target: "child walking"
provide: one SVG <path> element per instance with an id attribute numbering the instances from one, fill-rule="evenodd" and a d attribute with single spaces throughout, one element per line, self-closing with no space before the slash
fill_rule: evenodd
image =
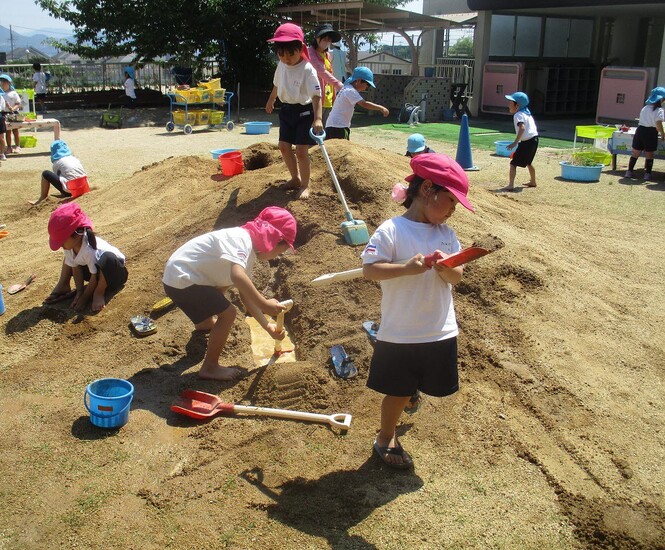
<path id="1" fill-rule="evenodd" d="M 512 115 L 517 138 L 510 144 L 506 146 L 509 151 L 517 146 L 510 163 L 509 180 L 508 185 L 501 189 L 505 191 L 514 191 L 514 183 L 517 167 L 525 167 L 529 170 L 530 179 L 528 183 L 524 184 L 525 187 L 536 187 L 536 173 L 532 163 L 538 147 L 538 131 L 534 120 L 528 107 L 529 99 L 524 92 L 516 92 L 505 97 L 509 102 L 509 110 Z"/>
<path id="2" fill-rule="evenodd" d="M 136 102 L 135 85 L 135 75 L 133 67 L 126 67 L 124 70 L 124 78 L 123 85 L 125 92 L 125 103 L 128 108 L 134 108 Z"/>
<path id="3" fill-rule="evenodd" d="M 664 115 L 662 103 L 665 98 L 665 88 L 659 87 L 652 90 L 643 107 L 640 113 L 638 126 L 634 135 L 632 145 L 632 154 L 629 161 L 628 169 L 625 175 L 626 178 L 634 178 L 633 171 L 637 161 L 643 150 L 645 155 L 645 166 L 643 178 L 646 181 L 650 180 L 652 176 L 653 159 L 655 151 L 658 149 L 659 135 L 661 141 L 665 141 L 665 132 L 663 127 Z"/>
<path id="4" fill-rule="evenodd" d="M 6 106 L 5 108 L 8 113 L 15 114 L 19 112 L 21 107 L 21 98 L 14 88 L 12 78 L 6 74 L 0 74 L 0 87 L 4 94 L 4 98 Z M 19 128 L 15 128 L 11 130 L 5 129 L 6 141 L 6 153 L 21 153 Z M 14 138 L 14 145 L 12 148 L 12 133 Z"/>
<path id="5" fill-rule="evenodd" d="M 359 92 L 365 92 L 370 86 L 375 88 L 372 71 L 366 67 L 356 67 L 351 76 L 346 81 L 338 94 L 327 121 L 326 126 L 326 131 L 327 139 L 345 139 L 349 140 L 351 121 L 356 103 L 357 104 L 367 109 L 380 111 L 385 118 L 389 115 L 389 111 L 386 107 L 364 100 Z"/>
<path id="6" fill-rule="evenodd" d="M 236 317 L 236 309 L 224 295 L 227 289 L 236 287 L 247 310 L 273 339 L 283 339 L 286 332 L 277 330 L 276 324 L 267 321 L 264 314 L 276 315 L 285 308 L 275 299 L 267 299 L 256 289 L 250 277 L 256 259 L 267 261 L 275 258 L 290 248 L 294 249 L 297 227 L 296 219 L 285 209 L 273 206 L 265 209 L 252 221 L 241 226 L 213 231 L 190 240 L 173 253 L 166 264 L 163 277 L 164 288 L 166 293 L 194 324 L 196 330 L 210 331 L 206 353 L 198 376 L 205 379 L 232 380 L 239 378 L 243 372 L 238 368 L 219 365 L 219 359 Z"/>
<path id="7" fill-rule="evenodd" d="M 50 304 L 74 297 L 70 306 L 81 312 L 92 301 L 92 311 L 99 311 L 105 307 L 106 301 L 105 295 L 107 291 L 112 292 L 120 289 L 127 281 L 128 273 L 125 263 L 125 256 L 115 247 L 95 235 L 93 223 L 76 202 L 72 202 L 60 206 L 54 210 L 48 222 L 49 244 L 51 249 L 55 251 L 62 247 L 65 252 L 59 281 L 44 302 Z M 70 290 L 72 277 L 75 284 L 75 291 Z"/>
<path id="8" fill-rule="evenodd" d="M 41 113 L 45 113 L 45 101 L 47 89 L 47 77 L 46 73 L 42 71 L 42 67 L 40 63 L 34 63 L 32 67 L 35 72 L 32 77 L 35 96 L 34 100 L 36 104 L 35 106 L 37 111 Z"/>
<path id="9" fill-rule="evenodd" d="M 30 204 L 35 205 L 46 199 L 48 195 L 49 186 L 51 185 L 59 191 L 61 197 L 67 197 L 71 196 L 67 186 L 67 182 L 81 177 L 85 177 L 86 173 L 79 159 L 74 156 L 65 142 L 61 140 L 57 140 L 51 143 L 51 153 L 52 171 L 46 170 L 42 172 L 40 197 L 34 201 L 29 201 Z"/>
<path id="10" fill-rule="evenodd" d="M 382 291 L 381 318 L 367 382 L 368 387 L 385 395 L 381 407 L 380 429 L 373 444 L 374 452 L 390 467 L 404 469 L 412 467 L 413 461 L 401 445 L 396 434 L 396 427 L 402 412 L 412 404 L 411 399 L 418 391 L 440 397 L 455 393 L 458 389 L 457 354 L 457 327 L 451 288 L 462 279 L 462 267 L 451 268 L 436 264 L 430 269 L 423 262 L 425 255 L 438 251 L 444 258 L 460 250 L 460 244 L 453 230 L 446 223 L 459 203 L 469 210 L 474 211 L 467 198 L 468 180 L 464 170 L 454 161 L 443 154 L 420 154 L 409 161 L 414 174 L 407 177 L 408 189 L 398 183 L 393 190 L 393 199 L 407 207 L 405 214 L 383 222 L 371 237 L 362 254 L 364 277 L 380 282 Z"/>
<path id="11" fill-rule="evenodd" d="M 268 40 L 280 59 L 274 75 L 273 88 L 265 108 L 268 114 L 273 112 L 276 98 L 280 99 L 282 106 L 279 113 L 279 149 L 291 176 L 289 180 L 283 184 L 283 188 L 297 190 L 298 198 L 305 198 L 309 196 L 310 165 L 309 148 L 315 143 L 309 134 L 310 127 L 319 135 L 323 129 L 320 85 L 316 70 L 309 61 L 308 50 L 304 43 L 303 30 L 292 22 L 278 26 L 272 39 Z M 295 144 L 295 155 L 293 150 Z"/>

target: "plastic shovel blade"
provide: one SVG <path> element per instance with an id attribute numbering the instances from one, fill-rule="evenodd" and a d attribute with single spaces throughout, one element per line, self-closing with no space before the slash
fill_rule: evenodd
<path id="1" fill-rule="evenodd" d="M 17 284 L 10 286 L 7 290 L 9 294 L 15 294 L 21 291 L 27 287 L 35 278 L 36 276 L 35 274 L 31 274 L 26 280 L 23 284 Z"/>
<path id="2" fill-rule="evenodd" d="M 443 260 L 439 260 L 438 263 L 442 264 L 448 267 L 456 267 L 462 265 L 486 255 L 490 253 L 491 251 L 487 249 L 479 247 L 469 247 L 459 252 L 448 257 Z"/>
<path id="3" fill-rule="evenodd" d="M 172 411 L 195 419 L 202 420 L 210 418 L 221 413 L 232 413 L 234 408 L 234 404 L 226 404 L 222 402 L 218 396 L 204 392 L 193 390 L 184 390 L 176 401 L 171 407 Z"/>

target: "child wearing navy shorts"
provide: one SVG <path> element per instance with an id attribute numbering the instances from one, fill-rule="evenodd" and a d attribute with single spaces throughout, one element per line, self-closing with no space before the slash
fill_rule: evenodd
<path id="1" fill-rule="evenodd" d="M 309 148 L 316 143 L 309 135 L 310 127 L 319 135 L 323 130 L 320 82 L 316 70 L 309 61 L 309 53 L 305 44 L 302 28 L 292 23 L 286 23 L 278 27 L 273 37 L 268 42 L 273 43 L 273 48 L 279 59 L 273 81 L 273 88 L 266 106 L 266 113 L 273 113 L 276 98 L 280 99 L 282 106 L 279 113 L 279 149 L 291 176 L 289 180 L 283 184 L 283 188 L 296 190 L 298 198 L 305 198 L 309 196 L 310 165 Z"/>
<path id="2" fill-rule="evenodd" d="M 501 190 L 506 191 L 515 191 L 514 183 L 517 167 L 525 167 L 529 170 L 530 179 L 528 183 L 524 184 L 525 187 L 536 187 L 536 173 L 532 163 L 538 148 L 538 131 L 534 120 L 528 107 L 529 101 L 528 95 L 520 91 L 504 97 L 509 101 L 509 110 L 513 117 L 516 134 L 515 140 L 507 146 L 508 151 L 517 147 L 511 158 L 508 185 Z"/>
<path id="3" fill-rule="evenodd" d="M 366 386 L 385 395 L 382 402 L 380 428 L 373 445 L 374 452 L 391 468 L 407 469 L 413 466 L 412 458 L 402 447 L 396 435 L 396 427 L 402 412 L 410 407 L 412 398 L 418 392 L 440 397 L 454 394 L 458 389 L 457 350 L 458 329 L 453 305 L 452 286 L 462 280 L 463 266 L 451 268 L 436 263 L 430 268 L 424 264 L 424 256 L 437 251 L 444 258 L 459 251 L 461 247 L 453 229 L 446 224 L 458 203 L 473 212 L 467 197 L 468 179 L 463 169 L 446 155 L 427 153 L 412 158 L 410 163 L 413 174 L 407 177 L 408 188 L 399 183 L 392 190 L 393 199 L 407 207 L 405 214 L 383 222 L 371 237 L 362 254 L 364 278 L 380 281 L 382 293 L 381 318 Z"/>
<path id="4" fill-rule="evenodd" d="M 632 152 L 625 178 L 634 178 L 634 169 L 637 161 L 643 150 L 645 153 L 645 167 L 643 177 L 644 181 L 648 181 L 652 178 L 653 157 L 658 148 L 659 140 L 665 141 L 665 131 L 663 126 L 664 114 L 662 103 L 665 98 L 665 88 L 659 87 L 652 90 L 646 101 L 645 106 L 641 109 L 638 126 L 635 133 L 632 144 Z"/>

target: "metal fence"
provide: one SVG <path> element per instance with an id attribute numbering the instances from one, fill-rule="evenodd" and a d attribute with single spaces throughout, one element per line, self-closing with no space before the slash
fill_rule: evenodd
<path id="1" fill-rule="evenodd" d="M 473 89 L 475 60 L 472 58 L 437 58 L 435 68 L 435 75 L 438 77 L 446 77 L 450 78 L 452 83 L 462 83 L 466 84 L 464 95 L 470 98 L 473 94 Z"/>

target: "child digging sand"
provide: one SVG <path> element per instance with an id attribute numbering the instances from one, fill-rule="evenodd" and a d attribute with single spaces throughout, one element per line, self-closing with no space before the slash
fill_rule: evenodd
<path id="1" fill-rule="evenodd" d="M 219 358 L 229 335 L 236 316 L 236 310 L 223 293 L 231 287 L 236 287 L 247 310 L 273 339 L 283 340 L 285 332 L 266 320 L 264 313 L 274 316 L 286 308 L 275 299 L 267 299 L 256 289 L 250 277 L 256 259 L 267 261 L 275 258 L 290 248 L 294 249 L 297 227 L 295 218 L 285 209 L 272 206 L 263 210 L 256 219 L 241 226 L 213 231 L 190 240 L 173 253 L 166 264 L 163 277 L 164 288 L 166 293 L 194 324 L 196 330 L 210 331 L 205 357 L 198 376 L 205 379 L 226 380 L 236 380 L 243 372 L 238 368 L 219 365 Z"/>
<path id="2" fill-rule="evenodd" d="M 311 127 L 317 135 L 323 131 L 320 85 L 316 70 L 309 62 L 308 51 L 304 43 L 303 31 L 298 25 L 287 23 L 279 26 L 270 42 L 279 58 L 273 81 L 274 86 L 265 108 L 267 113 L 273 113 L 276 97 L 283 103 L 279 113 L 279 149 L 291 176 L 282 188 L 297 190 L 298 198 L 305 198 L 309 196 L 310 165 L 309 148 L 315 144 L 309 133 Z M 291 146 L 295 145 L 295 154 Z"/>
<path id="3" fill-rule="evenodd" d="M 448 156 L 437 154 L 421 154 L 411 159 L 413 174 L 407 177 L 408 189 L 398 183 L 393 190 L 393 198 L 407 208 L 406 212 L 381 224 L 370 239 L 362 255 L 364 278 L 380 281 L 382 293 L 380 326 L 377 335 L 367 383 L 368 387 L 385 395 L 381 404 L 380 428 L 373 445 L 374 452 L 391 468 L 406 469 L 413 466 L 412 458 L 402 447 L 397 437 L 396 428 L 402 412 L 411 405 L 412 396 L 418 391 L 440 397 L 452 394 L 458 390 L 457 343 L 458 328 L 453 305 L 452 287 L 462 279 L 463 267 L 450 268 L 436 263 L 429 269 L 424 263 L 424 255 L 439 252 L 443 258 L 460 251 L 460 244 L 453 230 L 445 222 L 454 214 L 456 205 L 460 202 L 467 210 L 474 211 L 467 198 L 468 180 L 464 170 Z"/>

